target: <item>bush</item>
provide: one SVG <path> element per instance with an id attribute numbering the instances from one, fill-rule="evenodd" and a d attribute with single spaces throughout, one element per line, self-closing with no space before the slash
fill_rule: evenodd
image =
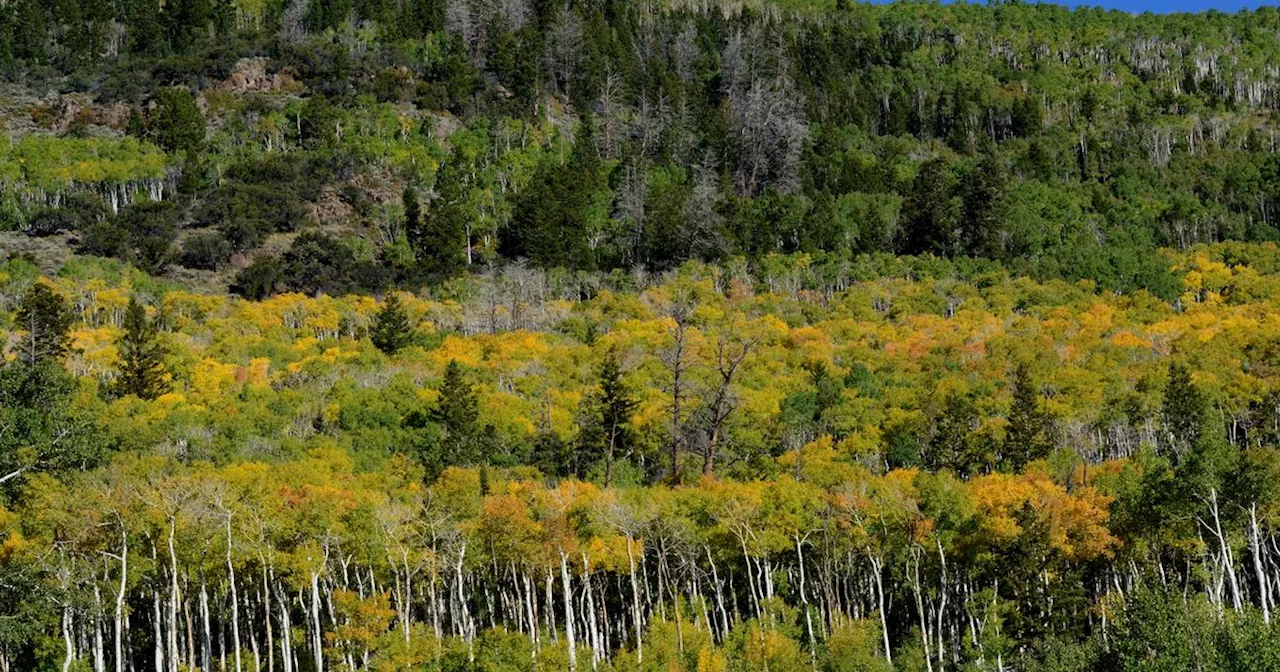
<path id="1" fill-rule="evenodd" d="M 182 265 L 189 268 L 208 270 L 217 270 L 225 264 L 232 253 L 232 247 L 220 232 L 206 232 L 191 236 L 184 242 L 182 251 L 181 260 Z"/>
<path id="2" fill-rule="evenodd" d="M 281 284 L 285 274 L 284 264 L 281 259 L 271 256 L 263 256 L 256 259 L 247 267 L 241 270 L 237 275 L 230 288 L 232 292 L 248 299 L 259 300 L 275 293 Z"/>
<path id="3" fill-rule="evenodd" d="M 233 182 L 220 187 L 211 194 L 195 215 L 194 221 L 197 226 L 216 226 L 233 249 L 243 251 L 258 247 L 266 236 L 273 232 L 286 232 L 295 230 L 305 214 L 302 202 L 286 187 Z"/>
<path id="4" fill-rule="evenodd" d="M 27 221 L 24 230 L 28 235 L 40 237 L 54 235 L 64 231 L 76 228 L 76 222 L 71 213 L 61 209 L 42 209 L 30 217 Z"/>
<path id="5" fill-rule="evenodd" d="M 247 298 L 257 299 L 282 291 L 337 295 L 381 292 L 391 284 L 391 272 L 371 260 L 360 258 L 349 244 L 330 235 L 308 230 L 300 235 L 283 257 L 260 257 L 237 275 L 231 291 Z"/>
<path id="6" fill-rule="evenodd" d="M 139 202 L 130 205 L 120 212 L 118 219 L 122 227 L 127 232 L 130 248 L 126 259 L 149 274 L 161 274 L 173 259 L 172 247 L 177 233 L 177 208 L 170 202 Z"/>
<path id="7" fill-rule="evenodd" d="M 83 254 L 104 257 L 124 258 L 127 247 L 127 233 L 116 218 L 109 218 L 89 225 L 82 228 L 78 253 Z"/>
<path id="8" fill-rule="evenodd" d="M 121 210 L 118 216 L 87 225 L 82 230 L 79 252 L 95 256 L 114 257 L 132 263 L 140 269 L 150 274 L 161 274 L 173 259 L 172 248 L 177 232 L 177 208 L 172 203 L 143 201 L 132 204 Z"/>

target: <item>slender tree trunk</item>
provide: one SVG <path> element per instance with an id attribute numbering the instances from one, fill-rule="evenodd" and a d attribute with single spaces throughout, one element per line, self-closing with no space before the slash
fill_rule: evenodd
<path id="1" fill-rule="evenodd" d="M 323 672 L 324 668 L 323 651 L 323 634 L 321 628 L 319 580 L 319 573 L 313 569 L 310 573 L 311 593 L 311 619 L 313 646 L 313 653 L 315 668 L 318 672 Z"/>
<path id="2" fill-rule="evenodd" d="M 271 611 L 272 607 L 270 586 L 272 579 L 271 572 L 264 557 L 260 556 L 262 560 L 262 585 L 261 596 L 263 607 L 263 622 L 265 633 L 265 646 L 267 654 L 267 672 L 274 672 L 275 661 L 274 640 L 271 619 Z"/>
<path id="3" fill-rule="evenodd" d="M 163 630 L 163 612 L 159 590 L 152 590 L 152 598 L 153 656 L 153 661 L 155 672 L 162 672 L 166 671 L 165 658 L 166 639 Z M 153 552 L 153 563 L 155 558 Z"/>
<path id="4" fill-rule="evenodd" d="M 725 607 L 722 585 L 718 575 L 718 570 L 711 553 L 709 545 L 704 545 L 704 549 L 707 555 L 709 565 L 711 569 L 720 624 L 720 628 L 718 633 L 713 633 L 713 636 L 717 634 L 721 642 L 727 637 L 730 625 L 729 620 L 728 613 Z"/>
<path id="5" fill-rule="evenodd" d="M 232 539 L 231 514 L 228 510 L 226 514 L 225 528 L 227 545 L 226 552 L 226 562 L 228 573 L 230 594 L 231 612 L 232 641 L 235 672 L 242 672 L 240 629 L 239 624 L 239 606 L 235 570 L 232 558 Z"/>
<path id="6" fill-rule="evenodd" d="M 629 574 L 632 596 L 632 614 L 634 634 L 636 641 L 637 663 L 643 663 L 643 642 L 639 585 L 637 579 L 632 537 L 629 533 L 626 538 L 629 566 Z"/>
<path id="7" fill-rule="evenodd" d="M 281 642 L 282 664 L 283 672 L 293 672 L 293 665 L 291 635 L 292 629 L 289 614 L 289 608 L 288 601 L 282 591 L 277 594 L 277 602 L 279 606 L 281 625 Z M 277 585 L 277 591 L 280 591 L 278 584 Z"/>
<path id="8" fill-rule="evenodd" d="M 912 558 L 908 560 L 912 574 L 910 581 L 916 604 L 921 632 L 921 639 L 923 647 L 927 671 L 933 672 L 933 668 L 930 638 L 930 630 L 925 612 L 919 574 L 920 557 L 919 548 L 912 548 Z"/>
<path id="9" fill-rule="evenodd" d="M 603 644 L 598 627 L 597 615 L 595 609 L 594 599 L 591 582 L 590 566 L 586 552 L 582 553 L 584 572 L 583 580 L 586 617 L 589 635 L 588 639 L 592 647 L 592 664 L 593 670 L 597 669 L 603 653 Z"/>
<path id="10" fill-rule="evenodd" d="M 569 666 L 570 672 L 575 672 L 577 663 L 576 656 L 576 642 L 574 626 L 574 617 L 570 579 L 567 562 L 567 554 L 561 551 L 560 556 L 561 574 L 563 593 L 566 636 L 568 648 Z"/>
<path id="11" fill-rule="evenodd" d="M 799 578 L 799 589 L 802 606 L 805 612 L 806 628 L 811 657 L 811 667 L 816 670 L 816 645 L 809 602 L 807 596 L 805 581 L 804 558 L 802 548 L 802 540 L 798 534 L 793 537 L 797 554 L 797 562 Z"/>
<path id="12" fill-rule="evenodd" d="M 1249 508 L 1250 520 L 1250 534 L 1251 554 L 1259 587 L 1259 597 L 1264 623 L 1269 625 L 1270 619 L 1270 607 L 1269 603 L 1270 591 L 1268 584 L 1268 578 L 1263 565 L 1260 528 L 1257 517 L 1257 506 L 1254 502 Z"/>
<path id="13" fill-rule="evenodd" d="M 75 657 L 75 650 L 72 636 L 73 624 L 73 618 L 72 611 L 69 605 L 63 607 L 62 630 L 65 647 L 65 655 L 62 667 L 62 672 L 68 672 L 69 669 Z"/>
<path id="14" fill-rule="evenodd" d="M 203 636 L 202 649 L 203 670 L 212 670 L 212 637 L 210 619 L 208 592 L 204 577 L 202 572 L 201 578 L 200 601 L 200 607 L 202 622 L 202 632 Z"/>
<path id="15" fill-rule="evenodd" d="M 939 666 L 939 670 L 944 669 L 944 632 L 943 621 L 946 611 L 948 596 L 947 564 L 943 547 L 939 538 L 935 538 L 940 562 L 940 602 L 937 613 L 937 651 Z"/>
<path id="16" fill-rule="evenodd" d="M 101 592 L 95 580 L 94 587 L 95 604 L 97 608 L 94 618 L 94 630 L 93 634 L 94 638 L 93 646 L 94 650 L 94 668 L 95 672 L 105 672 L 105 653 L 104 649 L 102 620 L 97 614 L 103 613 Z"/>
<path id="17" fill-rule="evenodd" d="M 124 672 L 123 638 L 124 630 L 124 602 L 126 594 L 128 563 L 128 533 L 121 521 L 121 535 L 122 545 L 119 557 L 120 567 L 120 581 L 115 603 L 113 640 L 116 672 Z"/>
<path id="18" fill-rule="evenodd" d="M 168 616 L 169 630 L 168 634 L 169 666 L 170 672 L 178 672 L 179 662 L 178 623 L 178 604 L 180 597 L 177 562 L 175 547 L 175 533 L 176 521 L 172 516 L 169 521 L 169 530 L 167 542 L 170 564 L 170 593 L 168 607 Z"/>
<path id="19" fill-rule="evenodd" d="M 1238 583 L 1234 568 L 1232 553 L 1227 543 L 1221 524 L 1216 488 L 1212 488 L 1210 496 L 1211 500 L 1211 510 L 1213 515 L 1215 530 L 1215 534 L 1218 538 L 1224 565 L 1224 570 L 1227 576 L 1229 586 L 1231 590 L 1234 610 L 1238 612 L 1242 610 L 1242 600 Z"/>

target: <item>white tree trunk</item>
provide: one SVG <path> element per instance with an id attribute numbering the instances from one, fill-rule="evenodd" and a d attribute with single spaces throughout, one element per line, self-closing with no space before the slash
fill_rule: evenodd
<path id="1" fill-rule="evenodd" d="M 561 573 L 564 604 L 566 636 L 567 640 L 570 672 L 576 671 L 576 643 L 574 627 L 574 620 L 570 579 L 567 566 L 567 556 L 562 550 L 560 554 L 561 562 Z"/>

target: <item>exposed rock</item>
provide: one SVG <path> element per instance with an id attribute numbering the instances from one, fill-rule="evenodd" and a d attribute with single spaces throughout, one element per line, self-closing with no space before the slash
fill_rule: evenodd
<path id="1" fill-rule="evenodd" d="M 295 91 L 301 86 L 288 70 L 272 73 L 268 71 L 268 59 L 264 57 L 242 58 L 235 64 L 229 77 L 217 85 L 217 89 L 238 93 L 262 93 L 282 90 Z"/>

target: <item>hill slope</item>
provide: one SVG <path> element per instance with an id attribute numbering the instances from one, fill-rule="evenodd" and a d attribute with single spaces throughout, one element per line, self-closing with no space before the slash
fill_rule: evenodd
<path id="1" fill-rule="evenodd" d="M 72 228 L 82 253 L 119 256 L 155 273 L 179 265 L 205 273 L 209 282 L 258 296 L 282 289 L 377 292 L 392 286 L 417 288 L 481 265 L 521 258 L 541 267 L 668 270 L 689 259 L 718 260 L 802 251 L 845 257 L 876 252 L 985 257 L 1041 278 L 1091 278 L 1116 291 L 1146 287 L 1168 297 L 1177 291 L 1151 259 L 1152 248 L 1223 240 L 1274 241 L 1279 165 L 1275 157 L 1277 12 L 1150 16 L 1036 5 L 844 5 L 795 13 L 716 5 L 676 6 L 623 2 L 543 3 L 523 0 L 384 3 L 135 2 L 120 6 L 23 0 L 0 11 L 8 89 L 3 114 L 9 140 L 0 150 L 3 225 L 37 234 Z M 343 283 L 327 286 L 304 273 L 311 262 L 344 269 Z M 300 232 L 310 232 L 292 257 L 279 260 Z M 143 196 L 169 205 L 128 209 Z M 405 218 L 405 198 L 414 199 L 419 217 Z"/>

